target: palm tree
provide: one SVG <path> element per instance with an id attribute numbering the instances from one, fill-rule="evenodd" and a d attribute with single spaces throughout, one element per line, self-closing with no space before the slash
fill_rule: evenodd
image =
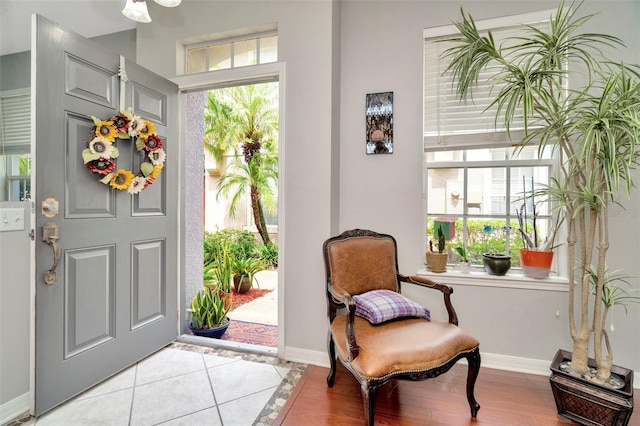
<path id="1" fill-rule="evenodd" d="M 238 203 L 248 191 L 250 195 L 252 212 L 257 229 L 265 245 L 270 244 L 265 218 L 265 211 L 276 212 L 277 205 L 273 187 L 277 184 L 278 168 L 277 136 L 278 124 L 278 110 L 274 101 L 276 97 L 275 84 L 262 84 L 229 88 L 209 92 L 208 107 L 205 113 L 205 145 L 217 160 L 221 160 L 223 155 L 230 151 L 235 155 L 234 161 L 230 163 L 218 182 L 218 193 L 216 198 L 231 196 L 229 215 L 234 218 Z"/>

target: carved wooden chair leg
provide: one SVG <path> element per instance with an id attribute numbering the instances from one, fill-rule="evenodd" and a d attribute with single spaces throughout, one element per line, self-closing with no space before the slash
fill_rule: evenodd
<path id="1" fill-rule="evenodd" d="M 373 386 L 372 388 L 370 381 L 366 380 L 361 383 L 361 390 L 364 410 L 365 420 L 365 424 L 369 426 L 374 426 L 374 420 L 375 406 L 377 394 L 377 387 Z"/>
<path id="2" fill-rule="evenodd" d="M 481 361 L 479 347 L 474 350 L 466 356 L 468 363 L 468 373 L 466 390 L 467 392 L 467 397 L 470 407 L 472 417 L 475 419 L 480 408 L 480 406 L 476 400 L 474 394 L 474 390 L 476 381 L 479 373 Z"/>
<path id="3" fill-rule="evenodd" d="M 328 387 L 333 387 L 336 374 L 336 364 L 335 345 L 331 331 L 328 334 L 328 350 L 330 361 L 330 372 L 327 378 Z"/>

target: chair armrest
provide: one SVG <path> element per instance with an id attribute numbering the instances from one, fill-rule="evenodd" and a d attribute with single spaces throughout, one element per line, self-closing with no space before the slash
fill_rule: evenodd
<path id="1" fill-rule="evenodd" d="M 418 276 L 406 276 L 398 273 L 398 278 L 401 282 L 405 282 L 440 291 L 443 295 L 444 302 L 448 315 L 448 322 L 457 326 L 458 324 L 458 320 L 456 312 L 451 301 L 451 295 L 453 292 L 453 288 L 449 286 L 437 283 L 429 279 Z"/>
<path id="2" fill-rule="evenodd" d="M 355 329 L 354 323 L 355 319 L 356 304 L 351 295 L 343 291 L 338 290 L 333 286 L 328 286 L 328 291 L 331 301 L 334 305 L 347 308 L 348 312 L 346 324 L 346 331 L 345 329 L 347 347 L 349 354 L 349 362 L 352 362 L 359 354 L 359 347 L 356 342 Z M 330 321 L 334 321 L 332 317 Z"/>

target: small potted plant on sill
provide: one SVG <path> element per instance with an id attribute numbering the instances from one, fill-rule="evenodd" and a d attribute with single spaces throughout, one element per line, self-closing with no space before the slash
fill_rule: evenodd
<path id="1" fill-rule="evenodd" d="M 527 198 L 531 200 L 531 223 L 529 226 L 529 217 L 527 213 L 527 204 L 526 200 L 516 212 L 518 218 L 519 226 L 518 230 L 522 238 L 524 247 L 520 249 L 520 254 L 522 270 L 523 274 L 529 277 L 540 279 L 548 277 L 552 265 L 553 257 L 554 240 L 559 226 L 561 222 L 558 217 L 554 220 L 547 236 L 543 242 L 540 242 L 540 234 L 538 228 L 538 218 L 539 212 L 538 205 L 535 201 L 535 197 L 532 180 L 531 194 Z M 525 184 L 525 180 L 523 176 L 523 187 Z"/>
<path id="2" fill-rule="evenodd" d="M 216 289 L 205 287 L 192 298 L 191 308 L 187 310 L 191 313 L 191 322 L 189 326 L 194 335 L 216 338 L 220 338 L 226 331 L 229 325 L 229 321 L 228 314 L 231 308 L 225 302 L 225 300 Z"/>
<path id="3" fill-rule="evenodd" d="M 504 276 L 509 270 L 511 266 L 511 256 L 507 254 L 493 252 L 488 250 L 482 254 L 483 260 L 483 267 L 488 274 L 498 276 Z M 494 230 L 490 225 L 486 225 L 482 228 L 486 235 L 486 240 L 487 246 L 490 236 Z M 506 235 L 506 239 L 508 239 L 510 228 L 505 226 L 504 229 Z"/>
<path id="4" fill-rule="evenodd" d="M 458 246 L 455 250 L 460 257 L 461 259 L 459 263 L 460 265 L 460 269 L 461 273 L 466 274 L 470 274 L 471 264 L 467 256 L 466 249 L 462 246 Z"/>
<path id="5" fill-rule="evenodd" d="M 446 267 L 448 259 L 448 255 L 445 251 L 445 239 L 443 231 L 441 226 L 438 226 L 437 231 L 438 240 L 437 245 L 437 253 L 434 249 L 433 244 L 433 240 L 429 240 L 429 250 L 426 254 L 427 265 L 427 269 L 432 272 L 439 273 L 446 272 Z"/>
<path id="6" fill-rule="evenodd" d="M 251 289 L 254 283 L 258 283 L 255 274 L 266 269 L 267 266 L 265 262 L 260 259 L 252 257 L 241 257 L 233 259 L 232 264 L 232 272 L 235 291 L 238 293 L 245 293 Z"/>

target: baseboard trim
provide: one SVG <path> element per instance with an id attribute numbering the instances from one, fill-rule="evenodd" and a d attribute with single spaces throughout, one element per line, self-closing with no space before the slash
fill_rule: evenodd
<path id="1" fill-rule="evenodd" d="M 481 363 L 482 367 L 490 368 L 521 373 L 547 376 L 550 375 L 550 369 L 551 360 L 541 360 L 526 358 L 497 354 L 485 353 L 481 352 Z M 329 367 L 328 352 L 320 351 L 316 351 L 292 347 L 285 347 L 284 359 L 296 362 L 315 365 L 323 367 Z M 640 389 L 640 372 L 634 372 L 634 389 Z M 460 362 L 467 362 L 464 359 Z"/>
<path id="2" fill-rule="evenodd" d="M 293 347 L 285 346 L 284 353 L 281 357 L 288 361 L 290 361 L 307 364 L 311 364 L 323 367 L 329 367 L 329 360 L 328 353 L 324 351 L 317 351 Z"/>
<path id="3" fill-rule="evenodd" d="M 27 392 L 1 405 L 0 406 L 0 424 L 3 425 L 27 412 L 30 410 L 30 394 Z"/>

